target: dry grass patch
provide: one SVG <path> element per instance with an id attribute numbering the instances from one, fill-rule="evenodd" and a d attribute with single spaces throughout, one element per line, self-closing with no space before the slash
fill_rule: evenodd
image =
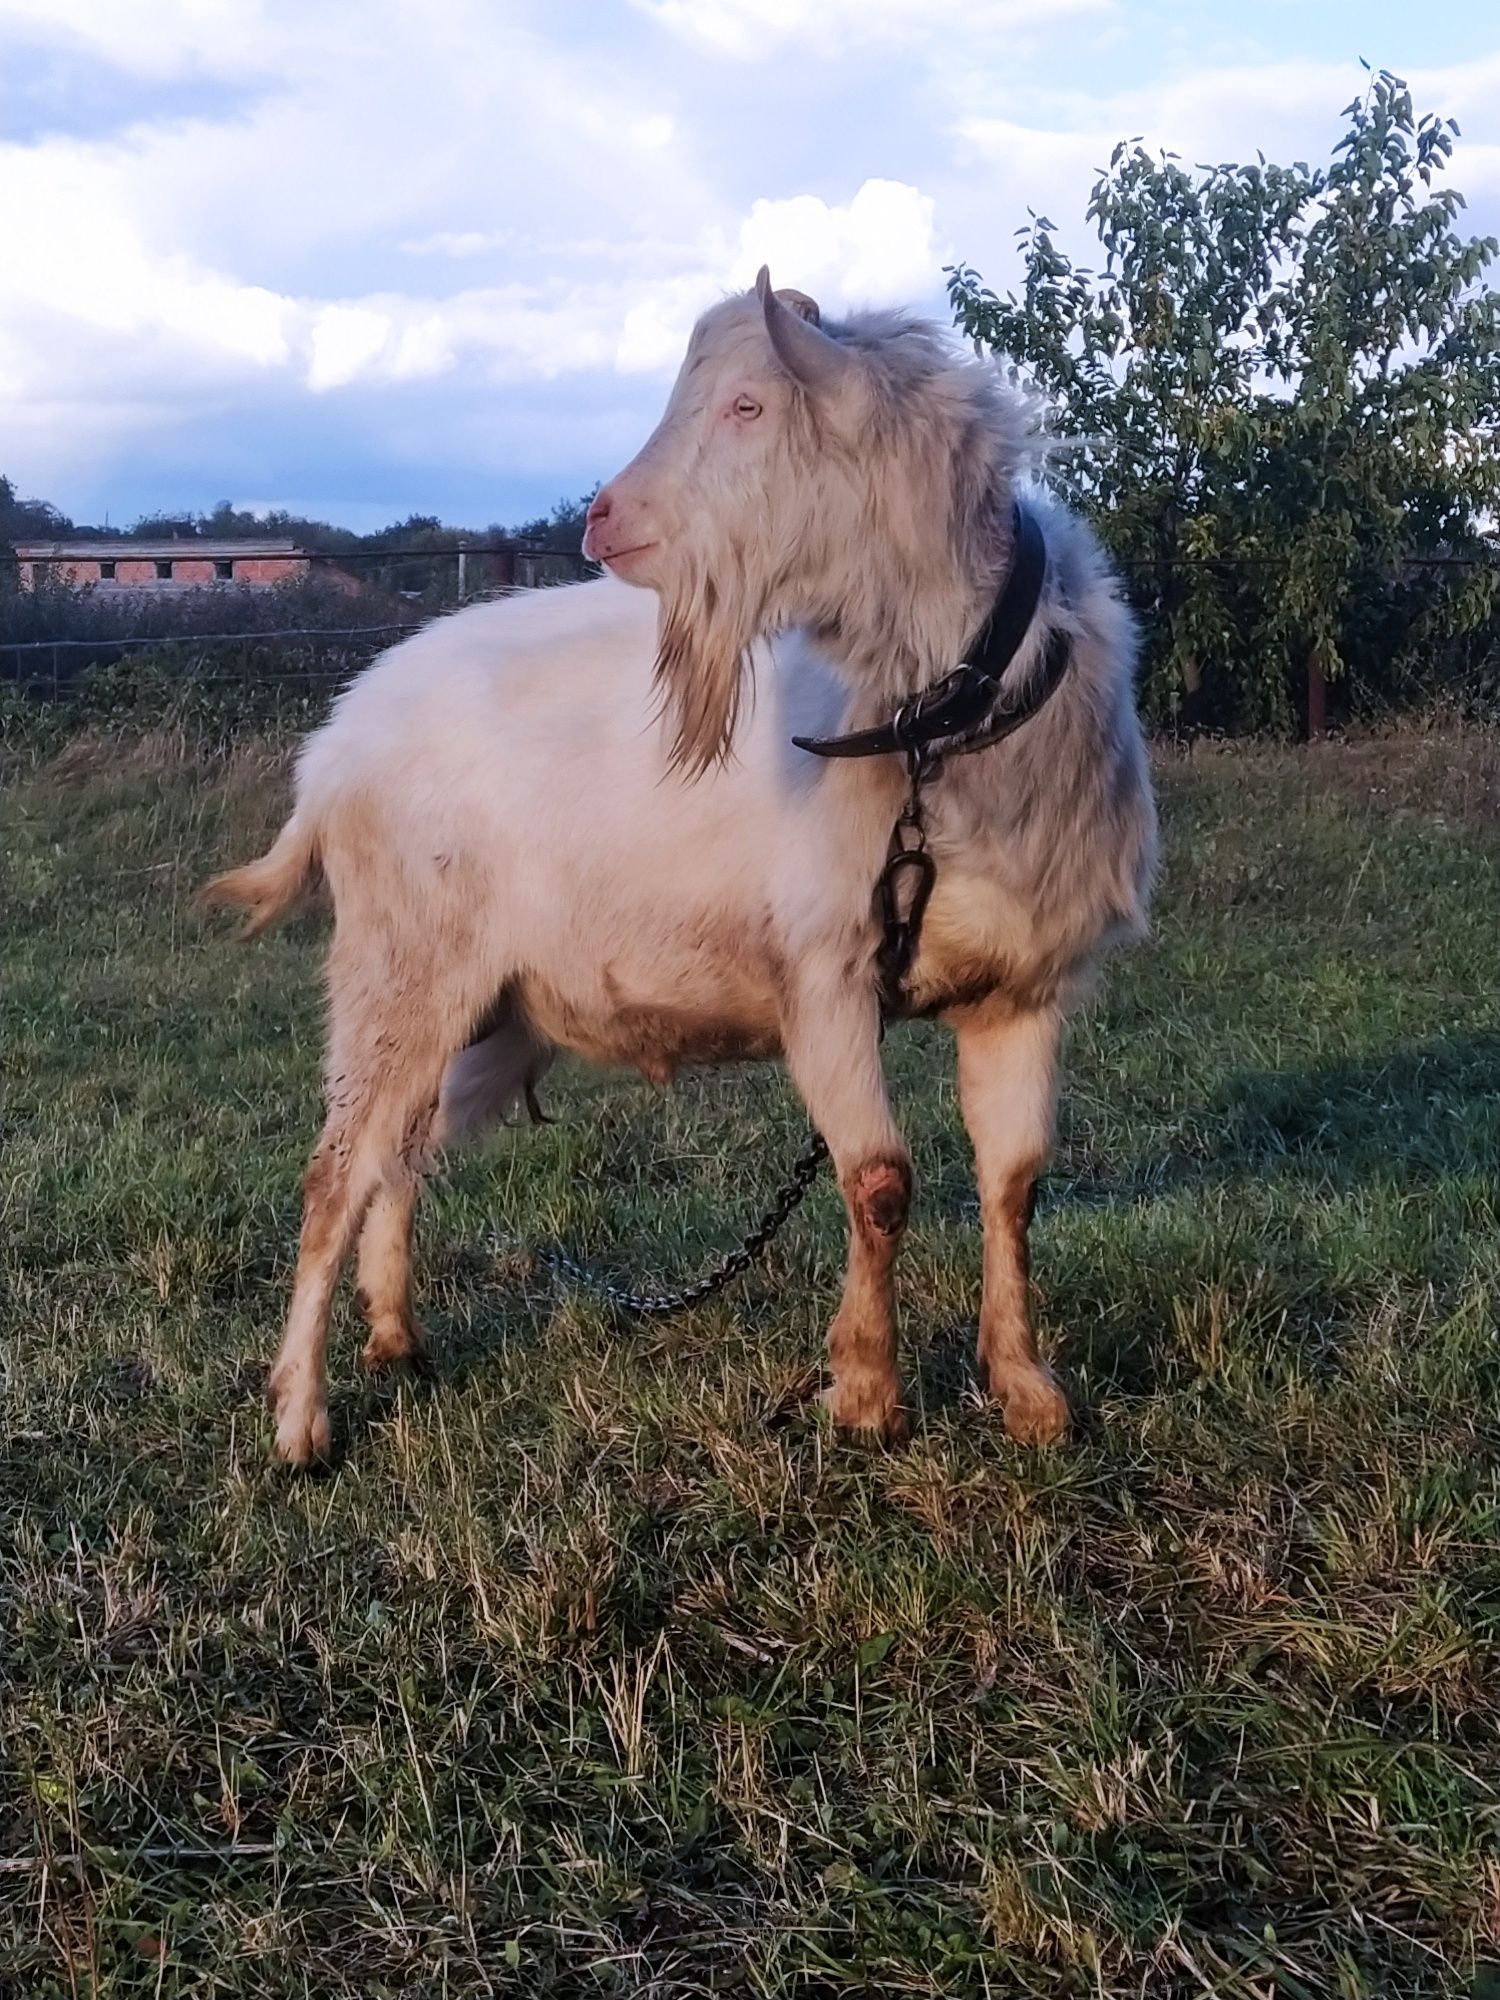
<path id="1" fill-rule="evenodd" d="M 435 1383 L 362 1383 L 350 1314 L 334 1334 L 336 1473 L 297 1482 L 271 1467 L 260 1383 L 284 1303 L 320 1061 L 317 921 L 240 949 L 186 916 L 188 895 L 212 868 L 255 849 L 286 808 L 287 746 L 166 736 L 72 746 L 56 766 L 13 771 L 9 786 L 0 1461 L 0 1994 L 26 2000 L 716 1995 L 1440 2000 L 1499 1991 L 1494 1850 L 1500 1819 L 1500 1244 L 1493 1185 L 1500 1140 L 1500 850 L 1472 808 L 1494 776 L 1494 739 L 1443 735 L 1162 757 L 1168 855 L 1153 946 L 1116 969 L 1073 1034 L 1061 1135 L 1034 1232 L 1043 1335 L 1086 1410 L 1067 1449 L 1023 1452 L 972 1396 L 970 1357 L 979 1268 L 973 1177 L 940 1033 L 893 1034 L 887 1054 L 918 1162 L 918 1198 L 901 1280 L 915 1435 L 902 1451 L 852 1449 L 829 1436 L 810 1397 L 842 1259 L 840 1204 L 824 1184 L 735 1297 L 664 1328 L 624 1328 L 543 1280 L 529 1248 L 558 1238 L 605 1265 L 665 1278 L 725 1246 L 801 1136 L 801 1113 L 770 1075 L 691 1079 L 665 1098 L 630 1080 L 565 1074 L 553 1098 L 562 1122 L 455 1163 L 424 1212 L 419 1279 L 438 1354 Z"/>

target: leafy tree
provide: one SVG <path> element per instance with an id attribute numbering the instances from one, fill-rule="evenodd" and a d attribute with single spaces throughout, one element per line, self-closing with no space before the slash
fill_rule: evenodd
<path id="1" fill-rule="evenodd" d="M 236 507 L 227 499 L 219 502 L 208 513 L 195 517 L 194 532 L 207 536 L 230 539 L 282 538 L 294 540 L 300 547 L 328 553 L 346 552 L 360 547 L 362 537 L 351 531 L 281 509 L 257 511 Z"/>
<path id="2" fill-rule="evenodd" d="M 0 597 L 14 598 L 19 589 L 20 567 L 14 559 L 14 547 L 17 542 L 61 539 L 74 531 L 74 523 L 49 503 L 17 497 L 13 481 L 0 474 Z"/>
<path id="3" fill-rule="evenodd" d="M 33 539 L 58 539 L 75 532 L 74 523 L 58 509 L 46 502 L 18 497 L 13 482 L 6 476 L 0 474 L 0 547 L 8 551 L 15 542 Z"/>
<path id="4" fill-rule="evenodd" d="M 536 517 L 512 530 L 496 528 L 493 532 L 498 538 L 537 543 L 546 548 L 576 552 L 581 550 L 588 509 L 598 490 L 597 485 L 577 500 L 561 499 L 555 503 L 548 515 Z"/>
<path id="5" fill-rule="evenodd" d="M 1134 140 L 1118 145 L 1087 206 L 1106 256 L 1102 272 L 1079 267 L 1056 245 L 1054 224 L 1036 216 L 1025 230 L 1022 288 L 1002 300 L 963 264 L 948 272 L 955 320 L 978 345 L 1008 357 L 1052 404 L 1057 428 L 1051 478 L 1095 517 L 1148 617 L 1147 706 L 1155 717 L 1230 726 L 1320 726 L 1323 680 L 1345 678 L 1351 700 L 1372 704 L 1469 668 L 1496 644 L 1497 573 L 1489 530 L 1500 507 L 1500 300 L 1479 283 L 1498 246 L 1459 233 L 1460 194 L 1443 186 L 1457 127 L 1415 112 L 1405 83 L 1383 71 L 1342 115 L 1348 123 L 1327 167 L 1223 164 L 1187 172 L 1175 155 L 1151 156 Z"/>
<path id="6" fill-rule="evenodd" d="M 191 540 L 204 532 L 199 517 L 191 513 L 175 513 L 168 511 L 159 511 L 139 517 L 129 528 L 123 531 L 124 537 L 134 540 Z"/>

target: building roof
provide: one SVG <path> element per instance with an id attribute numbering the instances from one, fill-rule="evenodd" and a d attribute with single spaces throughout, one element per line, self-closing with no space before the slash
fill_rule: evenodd
<path id="1" fill-rule="evenodd" d="M 53 559 L 75 561 L 98 560 L 224 559 L 239 558 L 295 557 L 305 559 L 314 554 L 285 539 L 221 539 L 204 537 L 155 540 L 122 538 L 76 541 L 19 542 L 14 545 L 17 558 L 24 561 Z"/>

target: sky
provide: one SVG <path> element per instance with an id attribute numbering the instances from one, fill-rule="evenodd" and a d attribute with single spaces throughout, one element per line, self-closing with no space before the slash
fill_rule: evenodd
<path id="1" fill-rule="evenodd" d="M 1015 231 L 1035 209 L 1083 254 L 1087 190 L 1117 138 L 1140 136 L 1192 160 L 1325 159 L 1367 61 L 1406 77 L 1419 105 L 1460 122 L 1454 173 L 1474 232 L 1500 234 L 1500 13 L 1490 1 L 1276 0 L 1195 7 L 1126 0 L 0 0 L 0 473 L 80 520 L 124 524 L 151 510 L 284 507 L 364 531 L 416 512 L 471 526 L 518 521 L 613 474 L 653 427 L 696 313 L 769 263 L 775 282 L 813 293 L 828 313 L 867 302 L 943 311 L 943 265 L 962 259 L 1003 291 L 1016 275 Z"/>

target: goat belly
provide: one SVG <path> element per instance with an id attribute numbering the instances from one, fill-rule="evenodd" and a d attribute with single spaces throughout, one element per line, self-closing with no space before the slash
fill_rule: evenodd
<path id="1" fill-rule="evenodd" d="M 685 1066 L 774 1058 L 781 1053 L 779 1023 L 774 1005 L 714 1007 L 657 1002 L 642 1004 L 623 1000 L 598 1006 L 564 994 L 546 980 L 526 980 L 522 995 L 527 1016 L 544 1039 L 590 1062 L 604 1066 L 636 1069 L 651 1082 L 665 1085 Z"/>

